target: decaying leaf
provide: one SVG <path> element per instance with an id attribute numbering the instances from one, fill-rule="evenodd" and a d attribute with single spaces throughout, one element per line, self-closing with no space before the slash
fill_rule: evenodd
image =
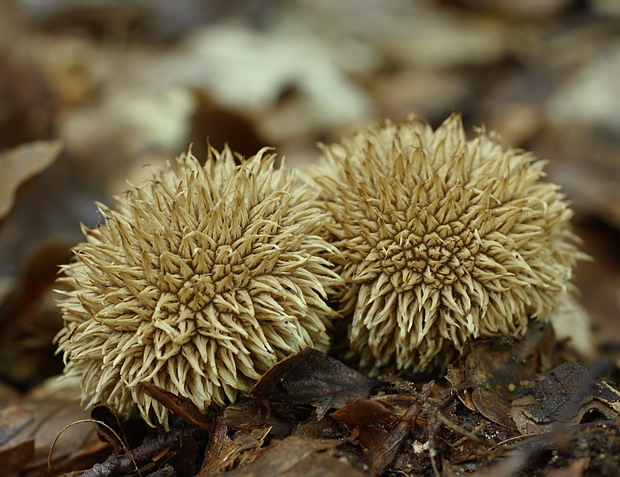
<path id="1" fill-rule="evenodd" d="M 310 404 L 316 408 L 317 419 L 321 419 L 331 408 L 340 408 L 350 401 L 369 396 L 371 389 L 376 386 L 379 382 L 367 378 L 363 375 L 321 352 L 312 348 L 298 353 L 282 361 L 268 371 L 264 375 L 251 391 L 252 395 L 278 402 L 285 402 L 289 404 Z"/>
<path id="2" fill-rule="evenodd" d="M 48 454 L 53 441 L 59 436 L 52 453 L 52 468 L 58 470 L 70 467 L 73 461 L 88 462 L 87 456 L 96 459 L 101 458 L 101 451 L 106 449 L 108 445 L 98 440 L 93 424 L 71 424 L 89 417 L 81 407 L 77 398 L 79 394 L 76 381 L 70 380 L 58 382 L 55 377 L 45 382 L 26 397 L 17 403 L 0 410 L 0 463 L 3 458 L 11 458 L 14 466 L 21 462 L 22 467 L 14 467 L 18 471 L 46 471 Z M 70 427 L 63 431 L 66 426 Z"/>
<path id="3" fill-rule="evenodd" d="M 276 441 L 271 444 L 258 459 L 247 465 L 239 468 L 233 471 L 222 474 L 223 476 L 232 477 L 285 477 L 296 475 L 306 475 L 299 466 L 303 467 L 304 461 L 314 454 L 331 450 L 341 444 L 341 441 L 335 440 L 327 440 L 311 439 L 294 436 L 290 436 L 281 441 Z M 343 476 L 349 476 L 354 469 L 348 468 L 349 472 L 345 474 L 340 474 Z"/>
<path id="4" fill-rule="evenodd" d="M 470 354 L 465 358 L 466 378 L 467 384 L 473 388 L 471 398 L 476 410 L 491 421 L 509 428 L 514 428 L 514 423 L 510 417 L 510 410 L 512 401 L 516 393 L 521 388 L 521 382 L 532 377 L 537 371 L 541 358 L 548 350 L 550 345 L 553 341 L 553 333 L 549 325 L 533 322 L 523 339 L 506 338 L 498 340 L 483 341 L 476 341 L 471 344 Z"/>
<path id="5" fill-rule="evenodd" d="M 197 466 L 193 462 L 193 457 L 197 450 L 196 439 L 201 437 L 206 433 L 198 427 L 193 427 L 186 429 L 176 429 L 172 431 L 158 434 L 151 438 L 146 440 L 139 446 L 119 455 L 115 454 L 111 455 L 104 461 L 95 465 L 81 474 L 81 477 L 98 477 L 112 475 L 123 475 L 136 472 L 141 475 L 156 469 L 163 470 L 166 461 L 177 454 L 181 462 L 176 465 L 185 469 L 182 475 L 194 475 Z M 191 447 L 191 453 L 183 452 L 187 446 Z M 165 473 L 162 475 L 176 475 L 176 473 L 170 474 Z"/>
<path id="6" fill-rule="evenodd" d="M 518 394 L 512 403 L 510 413 L 519 431 L 523 434 L 548 431 L 558 425 L 574 425 L 580 422 L 586 413 L 596 410 L 608 419 L 617 418 L 620 414 L 620 392 L 602 380 L 596 380 L 592 373 L 581 364 L 567 362 L 561 364 L 549 371 L 541 374 Z"/>
<path id="7" fill-rule="evenodd" d="M 288 470 L 278 477 L 296 477 L 300 476 L 309 477 L 362 477 L 367 476 L 367 474 L 353 467 L 337 457 L 326 452 L 319 452 L 311 455 Z"/>
<path id="8" fill-rule="evenodd" d="M 396 424 L 375 447 L 369 450 L 364 459 L 368 464 L 373 475 L 378 473 L 387 467 L 394 459 L 402 443 L 402 441 L 411 431 L 423 408 L 423 401 L 427 399 L 431 392 L 434 385 L 433 380 L 425 385 L 417 401 L 412 404 L 401 417 Z"/>
<path id="9" fill-rule="evenodd" d="M 353 442 L 358 443 L 365 450 L 377 448 L 380 444 L 384 442 L 397 421 L 408 409 L 412 403 L 410 399 L 408 404 L 404 409 L 400 406 L 393 405 L 390 401 L 374 398 L 368 399 L 360 399 L 347 404 L 341 408 L 333 412 L 330 417 L 335 420 L 344 423 L 351 429 L 351 433 L 348 439 Z"/>
<path id="10" fill-rule="evenodd" d="M 5 477 L 17 477 L 20 475 L 21 471 L 32 458 L 35 452 L 34 443 L 35 445 L 34 439 L 29 439 L 10 446 L 0 446 L 0 466 Z"/>
<path id="11" fill-rule="evenodd" d="M 228 406 L 224 409 L 221 418 L 223 423 L 232 428 L 245 430 L 260 429 L 268 428 L 270 435 L 277 435 L 282 436 L 289 435 L 293 429 L 294 423 L 273 413 L 269 402 L 263 399 L 253 398 L 248 398 Z"/>
<path id="12" fill-rule="evenodd" d="M 228 427 L 216 421 L 214 428 L 210 436 L 206 454 L 200 470 L 196 477 L 205 477 L 209 475 L 220 473 L 231 469 L 237 465 L 250 464 L 258 455 L 258 450 L 263 444 L 266 437 L 269 432 L 269 428 L 246 430 L 239 431 L 231 438 L 227 436 Z"/>
<path id="13" fill-rule="evenodd" d="M 9 212 L 13 204 L 15 192 L 20 185 L 49 166 L 58 156 L 62 147 L 59 141 L 37 141 L 39 142 L 30 143 L 5 151 L 0 154 L 0 169 L 2 172 L 0 175 L 0 220 Z"/>
<path id="14" fill-rule="evenodd" d="M 349 403 L 332 413 L 331 418 L 353 426 L 383 422 L 387 421 L 395 416 L 397 409 L 388 402 L 382 400 L 360 399 Z"/>

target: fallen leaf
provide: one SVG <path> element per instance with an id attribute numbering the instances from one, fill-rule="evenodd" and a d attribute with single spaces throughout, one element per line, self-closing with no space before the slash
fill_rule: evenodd
<path id="1" fill-rule="evenodd" d="M 392 418 L 396 415 L 397 411 L 395 407 L 389 403 L 380 400 L 360 399 L 351 402 L 342 407 L 331 414 L 331 418 L 345 423 L 351 426 L 384 422 Z"/>
<path id="2" fill-rule="evenodd" d="M 224 410 L 221 418 L 223 423 L 235 429 L 256 429 L 269 428 L 270 435 L 278 435 L 283 436 L 288 435 L 293 431 L 294 424 L 290 421 L 273 414 L 268 402 L 263 399 L 249 398 L 227 406 Z"/>
<path id="3" fill-rule="evenodd" d="M 413 403 L 396 423 L 394 427 L 386 434 L 384 439 L 380 442 L 365 455 L 364 460 L 368 463 L 370 470 L 373 475 L 377 474 L 383 470 L 394 460 L 403 440 L 412 430 L 423 408 L 423 403 L 429 396 L 435 383 L 432 381 L 425 385 L 419 397 L 418 401 Z"/>
<path id="4" fill-rule="evenodd" d="M 16 191 L 21 184 L 46 168 L 57 158 L 62 148 L 60 142 L 56 141 L 40 141 L 29 143 L 0 153 L 0 170 L 2 170 L 0 177 L 0 219 L 7 215 L 14 202 Z"/>
<path id="5" fill-rule="evenodd" d="M 283 440 L 274 442 L 264 450 L 263 454 L 250 464 L 241 467 L 233 471 L 227 472 L 220 475 L 228 477 L 277 477 L 293 475 L 306 475 L 302 474 L 287 473 L 310 457 L 314 454 L 333 449 L 343 442 L 336 440 L 309 439 L 295 436 L 289 436 Z"/>
<path id="6" fill-rule="evenodd" d="M 517 391 L 522 387 L 522 383 L 535 375 L 541 360 L 541 355 L 545 354 L 553 341 L 553 333 L 551 328 L 548 324 L 533 323 L 525 335 L 521 339 L 509 338 L 476 341 L 472 342 L 470 354 L 465 358 L 466 378 L 468 385 L 472 387 L 472 401 L 478 412 L 495 423 L 514 429 L 515 424 L 510 415 L 511 404 Z"/>
<path id="7" fill-rule="evenodd" d="M 365 477 L 367 474 L 353 467 L 334 456 L 324 452 L 311 455 L 287 471 L 279 475 L 279 477 L 296 477 L 300 476 L 309 477 Z"/>
<path id="8" fill-rule="evenodd" d="M 54 440 L 58 437 L 52 453 L 52 467 L 55 471 L 71 468 L 72 463 L 88 461 L 89 455 L 96 462 L 107 448 L 107 444 L 99 441 L 93 424 L 78 422 L 88 418 L 88 413 L 82 409 L 78 397 L 80 395 L 78 383 L 75 379 L 66 379 L 60 382 L 55 378 L 51 378 L 35 389 L 23 399 L 12 405 L 0 410 L 0 454 L 9 449 L 18 452 L 17 456 L 23 456 L 32 444 L 32 455 L 24 462 L 23 472 L 47 472 L 48 454 Z"/>
<path id="9" fill-rule="evenodd" d="M 361 398 L 368 397 L 372 388 L 378 385 L 378 381 L 372 380 L 321 352 L 313 349 L 309 349 L 293 355 L 280 362 L 267 371 L 251 391 L 252 396 L 265 398 L 272 402 L 283 402 L 296 405 L 301 404 L 310 404 L 316 408 L 317 419 L 321 419 L 330 409 L 339 408 L 352 401 Z"/>
<path id="10" fill-rule="evenodd" d="M 266 437 L 269 432 L 269 428 L 246 430 L 242 430 L 236 433 L 232 439 L 227 435 L 228 427 L 220 422 L 216 422 L 214 430 L 211 432 L 206 454 L 199 472 L 196 477 L 201 477 L 224 472 L 233 468 L 239 465 L 248 464 L 254 460 L 258 455 L 258 450 L 263 444 Z"/>
<path id="11" fill-rule="evenodd" d="M 444 389 L 443 392 L 442 398 L 453 392 L 456 392 L 459 399 L 469 410 L 473 411 L 477 410 L 472 400 L 472 391 L 467 382 L 465 376 L 465 370 L 461 363 L 457 361 L 457 365 L 449 365 L 446 373 L 445 378 L 451 385 L 451 387 Z"/>
<path id="12" fill-rule="evenodd" d="M 25 466 L 32 458 L 34 454 L 34 439 L 29 439 L 22 442 L 6 447 L 0 445 L 0 467 L 2 470 L 4 477 L 18 477 Z"/>
<path id="13" fill-rule="evenodd" d="M 608 419 L 613 419 L 619 417 L 620 405 L 620 392 L 601 380 L 596 380 L 595 376 L 581 364 L 567 362 L 561 364 L 549 371 L 541 374 L 520 392 L 516 396 L 512 403 L 510 413 L 519 431 L 523 434 L 535 433 L 548 431 L 558 425 L 574 425 L 580 423 L 586 413 L 595 410 L 604 415 Z"/>

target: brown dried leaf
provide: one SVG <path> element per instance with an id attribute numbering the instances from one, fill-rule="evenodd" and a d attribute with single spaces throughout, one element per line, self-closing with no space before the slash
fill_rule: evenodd
<path id="1" fill-rule="evenodd" d="M 379 383 L 367 378 L 363 375 L 321 352 L 313 349 L 309 349 L 293 355 L 277 364 L 264 374 L 261 379 L 252 390 L 251 394 L 257 397 L 261 397 L 273 402 L 284 402 L 290 404 L 310 404 L 316 408 L 317 419 L 323 418 L 327 411 L 333 408 L 339 408 L 351 401 L 369 396 L 371 389 Z"/>
<path id="2" fill-rule="evenodd" d="M 443 390 L 444 395 L 441 396 L 445 398 L 445 393 L 449 393 L 457 391 L 457 396 L 459 399 L 469 410 L 474 411 L 476 410 L 475 406 L 472 400 L 471 388 L 467 388 L 468 384 L 465 377 L 465 369 L 461 366 L 456 366 L 451 364 L 448 367 L 445 378 L 453 387 Z"/>
<path id="3" fill-rule="evenodd" d="M 25 466 L 32 458 L 34 454 L 34 439 L 29 439 L 22 442 L 9 446 L 0 446 L 0 467 L 5 477 L 18 477 Z"/>
<path id="4" fill-rule="evenodd" d="M 373 475 L 378 474 L 394 460 L 403 440 L 411 431 L 418 417 L 422 411 L 423 403 L 429 396 L 434 386 L 434 380 L 425 385 L 419 397 L 419 401 L 415 402 L 409 407 L 390 432 L 386 433 L 385 437 L 373 448 L 366 454 L 364 460 L 368 463 L 370 470 Z"/>
<path id="5" fill-rule="evenodd" d="M 368 463 L 373 475 L 378 473 L 391 463 L 394 459 L 403 439 L 410 433 L 418 417 L 422 410 L 422 403 L 414 403 L 407 411 L 392 430 L 373 448 L 367 453 L 364 460 Z"/>
<path id="6" fill-rule="evenodd" d="M 52 468 L 56 470 L 65 469 L 78 460 L 82 462 L 99 458 L 102 451 L 106 449 L 107 445 L 99 441 L 93 425 L 80 423 L 75 425 L 71 423 L 89 418 L 87 413 L 82 408 L 79 402 L 79 387 L 77 381 L 68 379 L 60 382 L 55 378 L 51 378 L 18 403 L 0 410 L 0 447 L 4 449 L 15 448 L 27 449 L 29 440 L 34 442 L 34 449 L 23 470 L 30 472 L 46 472 L 48 453 L 53 441 L 58 437 L 52 455 Z M 65 426 L 67 429 L 59 435 Z"/>
<path id="7" fill-rule="evenodd" d="M 308 458 L 317 453 L 333 449 L 343 442 L 336 440 L 329 440 L 311 439 L 295 436 L 290 436 L 281 441 L 274 441 L 265 450 L 262 455 L 253 462 L 228 473 L 220 474 L 229 477 L 270 477 L 300 475 L 306 475 L 304 472 L 298 473 L 292 471 L 297 468 Z"/>
<path id="8" fill-rule="evenodd" d="M 368 475 L 351 466 L 334 456 L 327 453 L 315 453 L 302 461 L 289 470 L 281 474 L 280 477 L 297 477 L 301 476 L 308 477 L 362 477 Z"/>
<path id="9" fill-rule="evenodd" d="M 379 400 L 360 399 L 351 402 L 342 407 L 331 414 L 331 418 L 345 423 L 351 426 L 370 424 L 387 421 L 395 417 L 397 410 L 394 406 L 387 402 Z"/>
<path id="10" fill-rule="evenodd" d="M 511 403 L 516 393 L 521 387 L 521 383 L 532 377 L 538 369 L 542 354 L 546 353 L 553 340 L 553 331 L 549 325 L 537 323 L 533 323 L 524 337 L 520 339 L 506 338 L 495 340 L 482 340 L 472 342 L 470 354 L 465 358 L 466 377 L 468 385 L 473 386 L 472 401 L 478 412 L 495 423 L 514 429 L 515 425 L 510 416 Z"/>
<path id="11" fill-rule="evenodd" d="M 548 431 L 558 424 L 569 425 L 578 424 L 586 413 L 596 409 L 608 419 L 618 418 L 620 409 L 620 393 L 606 383 L 599 381 L 595 381 L 592 373 L 581 365 L 577 363 L 566 362 L 545 373 L 541 373 L 538 377 L 518 394 L 512 403 L 510 413 L 519 431 L 523 434 Z"/>
<path id="12" fill-rule="evenodd" d="M 292 431 L 294 426 L 292 422 L 272 414 L 268 401 L 261 399 L 249 398 L 247 399 L 227 406 L 224 410 L 222 416 L 222 422 L 227 425 L 235 429 L 259 429 L 267 427 L 270 428 L 269 434 L 282 436 L 289 435 Z"/>
<path id="13" fill-rule="evenodd" d="M 14 196 L 17 189 L 21 184 L 46 168 L 57 158 L 62 148 L 60 142 L 56 141 L 39 141 L 34 143 L 25 144 L 7 151 L 3 151 L 0 155 L 0 170 L 2 170 L 2 174 L 0 174 L 0 219 L 2 219 L 10 210 L 14 202 Z"/>
<path id="14" fill-rule="evenodd" d="M 236 433 L 232 439 L 228 437 L 227 433 L 228 427 L 216 421 L 215 428 L 211 434 L 207 453 L 197 477 L 205 476 L 224 472 L 238 465 L 248 464 L 254 460 L 258 455 L 258 450 L 263 444 L 266 437 L 269 432 L 269 428 L 247 430 L 243 430 Z"/>

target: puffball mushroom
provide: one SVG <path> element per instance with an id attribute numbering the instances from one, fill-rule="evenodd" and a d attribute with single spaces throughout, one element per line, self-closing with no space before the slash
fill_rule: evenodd
<path id="1" fill-rule="evenodd" d="M 236 166 L 234 154 L 227 148 L 221 153 L 212 151 L 203 167 L 190 153 L 179 158 L 174 165 L 154 170 L 154 178 L 140 187 L 132 187 L 119 199 L 115 210 L 98 205 L 105 222 L 92 230 L 84 229 L 86 241 L 75 248 L 75 261 L 63 267 L 64 278 L 59 279 L 69 287 L 60 303 L 65 326 L 56 337 L 66 365 L 65 375 L 80 377 L 83 401 L 110 405 L 125 417 L 137 410 L 149 424 L 159 423 L 168 426 L 168 410 L 141 390 L 141 383 L 150 383 L 192 401 L 200 410 L 234 401 L 238 391 L 247 391 L 267 369 L 284 357 L 307 347 L 325 349 L 329 342 L 327 330 L 336 314 L 324 302 L 340 280 L 323 256 L 336 250 L 318 234 L 326 215 L 313 203 L 316 193 L 299 183 L 293 171 L 284 166 L 274 168 L 275 156 L 263 150 Z"/>
<path id="2" fill-rule="evenodd" d="M 421 372 L 433 367 L 445 367 L 469 338 L 524 334 L 530 319 L 548 321 L 569 290 L 572 267 L 581 256 L 569 224 L 572 213 L 557 185 L 542 181 L 544 163 L 527 152 L 501 148 L 497 136 L 480 129 L 472 140 L 466 138 L 460 117 L 454 114 L 435 130 L 414 115 L 398 126 L 388 121 L 382 126 L 373 126 L 338 144 L 324 146 L 322 164 L 313 173 L 321 191 L 325 210 L 331 215 L 325 233 L 339 250 L 329 256 L 345 283 L 338 296 L 342 315 L 353 315 L 348 334 L 351 347 L 363 367 L 375 372 L 383 365 L 394 364 L 397 368 Z"/>

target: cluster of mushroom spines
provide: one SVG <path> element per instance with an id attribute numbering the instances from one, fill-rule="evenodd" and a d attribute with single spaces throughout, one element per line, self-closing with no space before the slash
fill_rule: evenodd
<path id="1" fill-rule="evenodd" d="M 299 183 L 294 172 L 286 167 L 274 168 L 275 157 L 264 150 L 237 165 L 231 150 L 226 149 L 220 154 L 213 150 L 203 167 L 190 153 L 180 157 L 174 165 L 156 170 L 154 178 L 142 187 L 133 187 L 119 200 L 115 211 L 99 205 L 105 223 L 91 230 L 84 229 L 87 239 L 75 249 L 76 260 L 62 269 L 68 290 L 61 304 L 65 324 L 57 338 L 66 363 L 65 374 L 80 376 L 84 401 L 111 405 L 125 417 L 137 409 L 148 422 L 167 425 L 168 411 L 144 392 L 140 383 L 150 383 L 191 400 L 200 410 L 234 401 L 238 391 L 248 391 L 258 378 L 280 359 L 307 347 L 326 349 L 329 342 L 327 331 L 336 313 L 325 304 L 327 297 L 334 294 L 340 280 L 324 256 L 337 254 L 336 249 L 319 236 L 326 214 L 316 206 L 315 192 Z"/>
<path id="2" fill-rule="evenodd" d="M 361 132 L 337 145 L 323 146 L 324 161 L 314 174 L 321 191 L 324 208 L 332 218 L 325 231 L 340 252 L 330 257 L 345 282 L 338 295 L 343 315 L 353 315 L 349 333 L 351 347 L 359 356 L 363 367 L 376 371 L 382 365 L 395 363 L 398 368 L 419 371 L 447 362 L 471 337 L 524 334 L 530 319 L 548 320 L 567 288 L 574 263 L 580 256 L 568 224 L 572 215 L 556 185 L 542 181 L 544 163 L 526 152 L 502 149 L 496 137 L 479 130 L 475 138 L 467 141 L 460 118 L 454 114 L 435 130 L 415 117 L 398 126 L 388 122 Z"/>

